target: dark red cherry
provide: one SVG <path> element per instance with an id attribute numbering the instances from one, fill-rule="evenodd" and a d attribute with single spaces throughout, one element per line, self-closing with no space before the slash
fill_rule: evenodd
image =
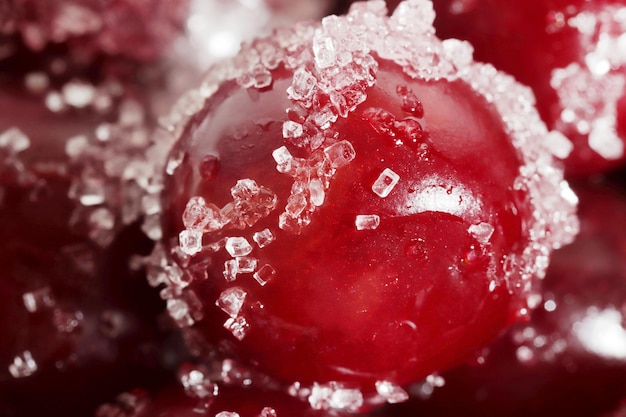
<path id="1" fill-rule="evenodd" d="M 436 0 L 437 17 L 435 24 L 439 36 L 469 40 L 474 47 L 476 59 L 494 64 L 498 68 L 513 75 L 521 82 L 531 87 L 537 99 L 537 108 L 548 126 L 565 134 L 573 143 L 573 149 L 554 141 L 554 146 L 562 150 L 568 175 L 578 176 L 602 172 L 623 164 L 626 159 L 626 131 L 624 102 L 626 98 L 626 56 L 623 52 L 626 26 L 621 18 L 626 9 L 624 0 L 561 0 L 514 2 L 491 0 Z"/>
<path id="2" fill-rule="evenodd" d="M 583 185 L 574 188 L 580 197 L 579 212 L 582 230 L 574 243 L 555 252 L 545 280 L 541 305 L 533 314 L 529 324 L 515 326 L 478 361 L 485 364 L 466 365 L 443 375 L 446 385 L 436 389 L 428 400 L 415 399 L 412 405 L 402 406 L 396 411 L 402 415 L 450 416 L 461 412 L 469 416 L 599 416 L 617 407 L 626 392 L 626 194 L 604 185 Z"/>
<path id="3" fill-rule="evenodd" d="M 120 390 L 130 389 L 136 384 L 156 384 L 167 371 L 160 369 L 158 352 L 161 336 L 155 318 L 162 310 L 162 303 L 146 284 L 144 275 L 130 269 L 131 257 L 148 253 L 152 246 L 136 224 L 123 227 L 116 220 L 115 201 L 102 201 L 104 193 L 97 192 L 98 177 L 84 175 L 93 172 L 70 161 L 76 151 L 71 144 L 96 138 L 98 127 L 107 126 L 113 110 L 98 112 L 93 107 L 50 110 L 45 94 L 30 93 L 18 84 L 8 84 L 3 81 L 0 91 L 0 299 L 0 415 L 7 416 L 63 415 L 90 415 L 98 404 Z M 70 102 L 91 85 L 81 84 L 67 98 Z"/>
<path id="4" fill-rule="evenodd" d="M 516 84 L 487 67 L 473 65 L 463 44 L 440 44 L 429 28 L 430 4 L 404 4 L 388 19 L 378 4 L 359 4 L 348 17 L 330 17 L 320 26 L 303 25 L 251 45 L 231 63 L 238 80 L 205 85 L 201 91 L 216 90 L 191 117 L 170 155 L 163 194 L 165 261 L 155 256 L 155 270 L 161 270 L 170 313 L 191 336 L 289 383 L 297 382 L 310 389 L 311 404 L 329 402 L 339 408 L 358 409 L 368 397 L 397 400 L 400 386 L 458 363 L 528 312 L 527 299 L 553 245 L 567 240 L 576 227 L 570 212 L 575 199 L 562 181 L 547 152 L 531 141 L 521 147 L 517 128 L 530 126 L 529 137 L 547 133 L 528 104 L 520 114 L 514 110 L 526 97 Z M 440 55 L 421 55 L 420 48 L 407 47 L 399 57 L 379 48 L 377 30 L 389 31 L 387 42 L 415 42 Z M 373 28 L 360 34 L 364 20 Z M 290 47 L 276 51 L 279 41 Z M 489 91 L 493 79 L 502 84 Z M 333 403 L 328 397 L 348 399 Z M 412 28 L 400 24 L 414 20 Z"/>

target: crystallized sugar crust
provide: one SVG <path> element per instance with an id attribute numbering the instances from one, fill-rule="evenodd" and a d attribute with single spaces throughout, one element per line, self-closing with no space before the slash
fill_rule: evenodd
<path id="1" fill-rule="evenodd" d="M 282 66 L 292 74 L 291 83 L 285 92 L 291 103 L 285 114 L 294 115 L 281 126 L 284 145 L 273 150 L 272 157 L 277 171 L 292 180 L 291 192 L 285 201 L 279 201 L 274 191 L 250 178 L 241 178 L 231 189 L 232 202 L 220 207 L 200 197 L 192 197 L 187 204 L 182 219 L 184 227 L 170 253 L 167 248 L 168 242 L 160 243 L 150 259 L 149 280 L 154 285 L 166 284 L 161 296 L 168 299 L 168 310 L 180 327 L 189 327 L 204 316 L 194 291 L 184 290 L 194 281 L 206 279 L 206 265 L 197 267 L 212 253 L 225 250 L 231 257 L 223 264 L 223 277 L 231 285 L 213 302 L 228 315 L 224 325 L 236 339 L 243 340 L 251 327 L 242 312 L 248 293 L 235 284 L 240 275 L 250 275 L 263 287 L 274 278 L 277 272 L 274 266 L 260 261 L 254 254 L 273 243 L 278 233 L 302 234 L 315 216 L 334 180 L 357 156 L 351 140 L 340 140 L 333 126 L 341 118 L 346 118 L 367 99 L 368 89 L 375 85 L 379 62 L 389 61 L 398 65 L 411 78 L 428 81 L 444 80 L 464 82 L 496 109 L 517 152 L 521 165 L 513 188 L 525 195 L 532 210 L 532 219 L 528 219 L 524 250 L 505 259 L 505 277 L 491 285 L 505 285 L 518 301 L 519 315 L 526 315 L 538 303 L 533 281 L 544 276 L 551 251 L 572 241 L 579 228 L 575 214 L 577 198 L 563 179 L 562 171 L 553 165 L 553 153 L 546 145 L 550 134 L 534 109 L 534 99 L 530 90 L 488 65 L 473 62 L 471 46 L 463 41 L 437 39 L 432 25 L 435 15 L 430 2 L 426 0 L 403 1 L 389 18 L 383 1 L 373 1 L 354 4 L 347 16 L 328 16 L 320 24 L 304 23 L 276 31 L 272 36 L 244 45 L 239 55 L 212 68 L 199 88 L 186 94 L 165 121 L 174 137 L 181 135 L 188 120 L 202 109 L 205 103 L 226 81 L 235 81 L 242 89 L 261 90 L 273 84 L 273 71 Z M 307 398 L 314 408 L 332 408 L 358 411 L 365 402 L 378 401 L 398 402 L 406 399 L 406 393 L 391 381 L 376 381 L 376 399 L 364 398 L 362 393 L 338 381 L 298 388 L 294 394 Z M 407 136 L 398 136 L 399 141 L 422 134 L 422 127 L 418 122 L 392 120 L 392 115 L 374 109 L 368 115 L 382 128 L 392 126 Z M 371 191 L 384 200 L 403 179 L 387 167 L 374 180 Z M 360 233 L 374 233 L 383 221 L 379 213 L 367 212 L 353 216 L 353 229 Z M 483 245 L 488 245 L 494 231 L 493 225 L 483 222 L 471 226 L 467 232 Z M 421 104 L 409 89 L 401 89 L 403 108 L 419 118 L 423 111 Z M 174 174 L 182 156 L 173 152 L 166 166 L 165 176 Z M 202 238 L 224 229 L 230 232 L 224 239 L 206 244 Z M 277 213 L 279 221 L 272 227 L 257 228 L 256 223 Z M 240 230 L 253 231 L 252 241 L 241 235 Z M 293 149 L 301 150 L 306 157 L 293 156 Z M 567 139 L 559 137 L 567 147 Z"/>

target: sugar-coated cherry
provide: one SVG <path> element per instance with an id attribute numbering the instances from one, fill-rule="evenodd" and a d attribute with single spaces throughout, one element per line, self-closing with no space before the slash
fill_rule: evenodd
<path id="1" fill-rule="evenodd" d="M 0 80 L 0 262 L 0 411 L 1 416 L 72 415 L 89 415 L 98 404 L 121 390 L 133 388 L 135 384 L 156 384 L 166 372 L 160 366 L 158 352 L 161 336 L 155 319 L 164 306 L 145 282 L 142 275 L 130 270 L 129 261 L 134 254 L 145 255 L 152 246 L 136 225 L 118 228 L 115 211 L 104 202 L 104 183 L 99 190 L 97 176 L 84 174 L 94 172 L 72 162 L 77 143 L 88 149 L 89 141 L 105 131 L 116 132 L 113 126 L 117 98 L 105 101 L 109 106 L 98 107 L 89 102 L 79 107 L 86 93 L 107 98 L 104 93 L 85 81 L 70 83 L 66 90 L 53 95 L 55 84 L 36 93 L 18 83 L 9 83 L 13 78 L 4 72 Z M 106 139 L 118 140 L 112 132 Z"/>
<path id="2" fill-rule="evenodd" d="M 474 47 L 476 59 L 494 64 L 497 68 L 512 74 L 521 82 L 530 86 L 537 97 L 537 108 L 550 128 L 557 129 L 572 140 L 573 148 L 554 142 L 554 147 L 561 147 L 568 175 L 578 176 L 601 172 L 624 163 L 626 159 L 626 131 L 624 103 L 626 99 L 626 56 L 623 43 L 626 26 L 621 17 L 626 10 L 626 3 L 622 0 L 562 0 L 514 2 L 505 2 L 494 0 L 473 0 L 465 1 L 439 0 L 434 3 L 438 15 L 435 25 L 440 36 L 469 40 Z"/>
<path id="3" fill-rule="evenodd" d="M 347 17 L 328 17 L 321 25 L 303 24 L 247 46 L 239 56 L 210 73 L 198 96 L 209 91 L 207 101 L 200 101 L 182 132 L 167 165 L 163 198 L 164 260 L 155 255 L 155 270 L 160 270 L 169 312 L 190 336 L 288 383 L 300 383 L 312 405 L 358 410 L 371 398 L 398 401 L 405 397 L 400 386 L 460 362 L 528 311 L 535 277 L 541 276 L 551 249 L 571 239 L 577 225 L 571 214 L 576 200 L 540 142 L 547 133 L 523 88 L 490 67 L 473 64 L 468 46 L 457 42 L 442 43 L 432 35 L 432 6 L 427 2 L 405 2 L 387 19 L 383 3 L 356 4 Z"/>
<path id="4" fill-rule="evenodd" d="M 481 360 L 484 364 L 466 365 L 443 375 L 446 385 L 436 389 L 428 400 L 415 400 L 411 404 L 396 411 L 408 415 L 449 416 L 463 410 L 463 415 L 474 416 L 600 416 L 617 406 L 626 393 L 626 303 L 626 195 L 605 185 L 581 185 L 574 188 L 580 198 L 579 212 L 582 230 L 574 243 L 555 252 L 544 283 L 542 306 L 533 313 L 530 323 L 513 327 L 503 339 L 493 346 Z"/>

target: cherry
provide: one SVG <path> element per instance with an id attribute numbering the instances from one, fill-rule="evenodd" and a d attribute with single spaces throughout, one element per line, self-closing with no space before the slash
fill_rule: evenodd
<path id="1" fill-rule="evenodd" d="M 491 68 L 473 64 L 464 44 L 436 40 L 430 22 L 433 16 L 429 3 L 403 3 L 389 19 L 379 4 L 355 4 L 349 17 L 329 17 L 320 25 L 304 24 L 249 45 L 237 58 L 209 74 L 202 90 L 216 92 L 198 106 L 186 125 L 172 128 L 182 133 L 170 154 L 163 197 L 164 252 L 155 252 L 154 269 L 159 271 L 170 313 L 194 342 L 190 348 L 201 350 L 208 344 L 287 383 L 297 382 L 310 391 L 310 404 L 357 410 L 372 398 L 395 401 L 405 398 L 400 386 L 459 363 L 529 311 L 528 298 L 552 247 L 568 241 L 576 228 L 571 211 L 575 199 L 551 163 L 550 154 L 532 139 L 521 146 L 520 137 L 543 138 L 547 133 L 528 102 L 518 107 L 527 97 L 523 89 Z M 411 42 L 394 52 L 379 46 L 380 31 L 388 33 L 386 43 Z M 346 401 L 333 403 L 334 393 Z M 232 79 L 218 74 L 226 68 Z"/>
<path id="2" fill-rule="evenodd" d="M 498 68 L 513 75 L 521 82 L 530 86 L 537 98 L 537 108 L 548 126 L 565 134 L 574 144 L 573 150 L 563 146 L 562 150 L 568 175 L 579 176 L 602 172 L 622 164 L 626 159 L 624 148 L 626 133 L 624 102 L 626 98 L 626 61 L 619 42 L 626 28 L 619 19 L 626 5 L 623 0 L 602 0 L 596 1 L 566 0 L 507 2 L 487 0 L 465 1 L 438 0 L 434 3 L 437 10 L 437 33 L 444 38 L 453 37 L 470 41 L 474 47 L 476 59 L 494 64 Z"/>
<path id="3" fill-rule="evenodd" d="M 406 411 L 410 415 L 422 414 L 432 416 L 452 415 L 463 409 L 463 415 L 478 416 L 551 416 L 599 416 L 615 407 L 626 393 L 626 327 L 624 323 L 626 300 L 626 264 L 624 255 L 626 248 L 626 197 L 623 192 L 606 185 L 585 184 L 574 187 L 580 198 L 579 212 L 582 230 L 574 243 L 555 252 L 544 283 L 542 307 L 534 311 L 530 323 L 514 326 L 502 340 L 490 347 L 488 352 L 481 360 L 484 364 L 466 365 L 443 375 L 446 385 L 436 389 L 428 400 L 414 400 L 413 404 L 396 411 L 401 414 Z"/>
<path id="4" fill-rule="evenodd" d="M 58 84 L 56 78 L 39 74 L 50 83 L 24 83 L 12 73 L 4 72 L 0 78 L 0 310 L 0 414 L 6 416 L 59 415 L 89 415 L 98 404 L 115 393 L 138 384 L 150 386 L 163 379 L 166 370 L 161 368 L 159 352 L 162 335 L 155 319 L 164 306 L 147 285 L 143 276 L 129 267 L 131 256 L 148 254 L 152 244 L 141 232 L 138 223 L 124 225 L 116 220 L 119 207 L 114 199 L 106 200 L 106 182 L 100 184 L 86 151 L 79 165 L 73 158 L 80 154 L 75 144 L 82 144 L 83 149 L 97 148 L 98 137 L 109 127 L 108 144 L 120 141 L 113 124 L 118 120 L 129 97 L 105 96 L 105 90 L 84 80 Z M 85 92 L 107 98 L 103 107 L 97 100 L 82 102 Z M 102 153 L 115 161 L 109 150 Z M 97 389 L 93 388 L 93 381 L 98 381 Z"/>

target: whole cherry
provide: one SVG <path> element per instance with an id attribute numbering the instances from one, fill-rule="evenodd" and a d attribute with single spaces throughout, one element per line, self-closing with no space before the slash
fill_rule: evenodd
<path id="1" fill-rule="evenodd" d="M 5 416 L 64 415 L 88 415 L 101 402 L 120 390 L 129 389 L 135 384 L 156 384 L 167 372 L 160 368 L 158 352 L 161 335 L 155 319 L 164 306 L 147 285 L 142 274 L 131 270 L 129 263 L 133 255 L 144 255 L 151 250 L 151 242 L 141 233 L 138 223 L 121 228 L 115 220 L 116 212 L 102 204 L 104 190 L 97 187 L 98 179 L 85 167 L 71 161 L 77 143 L 86 143 L 114 121 L 118 100 L 106 101 L 110 106 L 98 107 L 89 102 L 82 106 L 85 94 L 104 97 L 104 92 L 85 81 L 68 82 L 60 92 L 53 80 L 47 87 L 43 73 L 25 82 L 12 82 L 14 74 L 3 73 L 0 79 L 0 262 L 0 333 L 0 414 Z M 112 133 L 107 139 L 117 140 Z"/>
<path id="2" fill-rule="evenodd" d="M 435 24 L 439 36 L 469 40 L 474 47 L 476 59 L 491 63 L 531 87 L 536 97 L 538 110 L 548 126 L 563 133 L 572 141 L 573 147 L 554 142 L 555 148 L 559 148 L 565 163 L 567 175 L 580 176 L 603 172 L 623 164 L 625 160 L 626 124 L 624 103 L 626 99 L 626 56 L 623 52 L 626 27 L 621 16 L 626 12 L 626 3 L 621 0 L 586 1 L 582 0 L 562 0 L 515 2 L 505 2 L 490 0 L 459 1 L 439 0 L 434 3 L 438 14 Z"/>
<path id="3" fill-rule="evenodd" d="M 434 16 L 430 2 L 403 2 L 388 19 L 382 2 L 354 5 L 348 17 L 327 17 L 321 25 L 303 24 L 249 44 L 239 56 L 210 72 L 186 124 L 171 127 L 181 135 L 170 154 L 164 178 L 163 209 L 164 242 L 154 257 L 155 283 L 164 283 L 169 311 L 201 351 L 205 344 L 256 367 L 287 384 L 296 382 L 313 407 L 359 410 L 371 401 L 399 401 L 406 398 L 401 386 L 458 363 L 494 338 L 510 323 L 529 313 L 535 278 L 542 275 L 551 249 L 569 241 L 577 228 L 572 212 L 576 200 L 540 140 L 548 134 L 531 105 L 527 91 L 491 67 L 473 64 L 468 45 L 435 39 L 431 23 Z M 386 33 L 385 45 L 379 43 L 381 33 Z"/>

